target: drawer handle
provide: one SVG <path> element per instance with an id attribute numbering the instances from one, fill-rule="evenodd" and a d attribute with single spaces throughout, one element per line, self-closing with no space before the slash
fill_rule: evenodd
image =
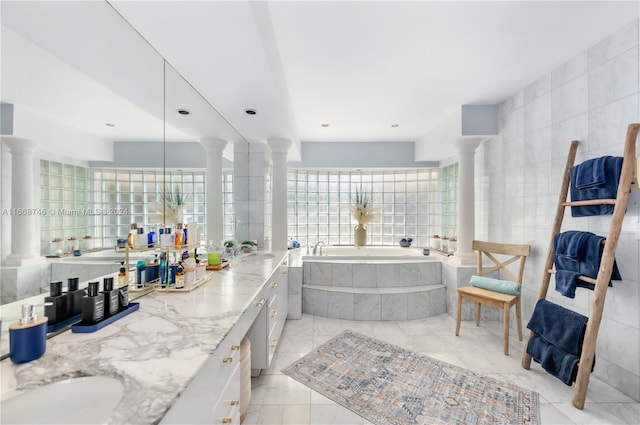
<path id="1" fill-rule="evenodd" d="M 264 304 L 266 300 L 266 298 L 260 298 L 258 302 L 255 303 L 256 307 L 262 307 Z"/>
<path id="2" fill-rule="evenodd" d="M 272 309 L 271 312 L 271 318 L 275 318 L 278 314 L 278 310 L 276 309 Z"/>
<path id="3" fill-rule="evenodd" d="M 271 284 L 271 288 L 274 289 L 278 287 L 278 283 L 276 282 L 272 282 Z"/>
<path id="4" fill-rule="evenodd" d="M 233 358 L 240 348 L 240 346 L 238 345 L 233 345 L 230 347 L 231 355 L 227 357 L 223 357 L 222 361 L 224 362 L 222 363 L 231 363 L 233 360 Z"/>
<path id="5" fill-rule="evenodd" d="M 271 340 L 272 342 L 271 347 L 274 348 L 277 346 L 278 340 L 279 339 L 273 339 Z"/>
<path id="6" fill-rule="evenodd" d="M 223 424 L 227 424 L 232 423 L 232 419 L 235 414 L 235 410 L 239 409 L 240 401 L 238 400 L 228 400 L 229 405 L 233 407 L 229 411 L 230 416 L 224 417 L 222 418 L 222 422 Z"/>

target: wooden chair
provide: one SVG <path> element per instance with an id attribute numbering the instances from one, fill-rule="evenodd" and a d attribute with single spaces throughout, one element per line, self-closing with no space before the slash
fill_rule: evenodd
<path id="1" fill-rule="evenodd" d="M 531 245 L 521 244 L 510 244 L 486 242 L 474 240 L 471 248 L 477 252 L 477 275 L 484 276 L 495 271 L 503 272 L 509 279 L 521 285 L 523 277 L 526 258 L 530 253 Z M 509 331 L 510 309 L 515 304 L 518 334 L 519 340 L 523 340 L 521 312 L 521 295 L 512 295 L 472 286 L 465 287 L 457 288 L 457 314 L 455 335 L 458 336 L 460 328 L 462 300 L 466 299 L 474 302 L 476 306 L 476 326 L 480 325 L 481 305 L 483 304 L 502 309 L 503 313 L 503 322 L 504 354 L 508 356 L 509 344 Z M 519 261 L 517 274 L 513 274 L 506 266 Z M 488 258 L 494 265 L 487 268 L 483 267 L 484 256 Z"/>

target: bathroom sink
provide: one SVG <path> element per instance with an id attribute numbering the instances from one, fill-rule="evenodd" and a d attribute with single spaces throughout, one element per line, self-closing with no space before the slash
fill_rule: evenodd
<path id="1" fill-rule="evenodd" d="M 34 388 L 18 394 L 13 397 L 3 400 L 0 406 L 0 423 L 5 424 L 94 424 L 105 423 L 112 414 L 122 397 L 124 390 L 123 384 L 117 379 L 104 376 L 90 376 L 64 380 Z"/>

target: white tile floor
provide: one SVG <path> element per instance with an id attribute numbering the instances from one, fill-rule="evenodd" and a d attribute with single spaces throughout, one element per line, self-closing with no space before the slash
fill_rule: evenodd
<path id="1" fill-rule="evenodd" d="M 575 386 L 569 387 L 545 372 L 539 364 L 533 363 L 529 371 L 521 367 L 522 344 L 512 334 L 509 357 L 502 354 L 502 330 L 500 322 L 482 322 L 480 328 L 476 328 L 474 322 L 463 322 L 459 338 L 454 335 L 455 320 L 446 314 L 426 319 L 392 322 L 351 321 L 303 315 L 302 319 L 287 321 L 271 368 L 252 380 L 252 397 L 244 425 L 277 425 L 282 424 L 301 425 L 305 424 L 350 425 L 371 423 L 356 414 L 281 373 L 282 369 L 314 348 L 346 329 L 361 333 L 426 354 L 435 358 L 535 390 L 540 394 L 541 424 L 640 424 L 640 403 L 636 402 L 593 376 L 590 380 L 588 395 L 584 410 L 575 409 L 571 403 Z"/>

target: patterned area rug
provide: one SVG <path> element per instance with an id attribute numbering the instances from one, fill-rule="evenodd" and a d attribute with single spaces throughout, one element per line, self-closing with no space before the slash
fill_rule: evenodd
<path id="1" fill-rule="evenodd" d="M 345 331 L 286 368 L 282 372 L 332 400 L 353 411 L 369 421 L 381 425 L 430 424 L 462 425 L 479 424 L 539 424 L 538 393 L 470 371 L 391 344 L 349 331 Z"/>

